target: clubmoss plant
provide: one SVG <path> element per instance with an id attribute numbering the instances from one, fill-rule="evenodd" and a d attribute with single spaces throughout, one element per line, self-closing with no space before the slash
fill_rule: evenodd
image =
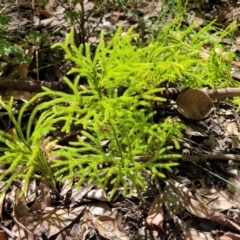
<path id="1" fill-rule="evenodd" d="M 147 182 L 144 173 L 151 173 L 152 178 L 165 177 L 165 172 L 178 164 L 176 160 L 182 156 L 174 150 L 179 148 L 178 139 L 182 137 L 183 126 L 174 118 L 161 119 L 161 122 L 154 122 L 155 112 L 153 106 L 154 101 L 165 101 L 165 99 L 158 97 L 157 93 L 162 91 L 167 83 L 172 82 L 178 83 L 185 87 L 198 87 L 204 85 L 215 87 L 217 77 L 221 76 L 217 84 L 227 85 L 226 73 L 229 67 L 229 63 L 221 60 L 214 52 L 214 48 L 219 47 L 220 38 L 228 32 L 215 34 L 218 36 L 208 36 L 209 30 L 213 29 L 213 24 L 208 25 L 197 33 L 192 25 L 182 31 L 178 22 L 172 22 L 160 31 L 158 38 L 149 43 L 148 47 L 139 47 L 135 43 L 138 36 L 131 27 L 125 34 L 120 26 L 109 42 L 104 37 L 104 33 L 101 33 L 99 43 L 93 56 L 89 44 L 76 46 L 74 40 L 74 34 L 73 30 L 67 35 L 64 43 L 58 43 L 53 46 L 62 48 L 65 53 L 65 58 L 72 61 L 75 66 L 68 72 L 76 76 L 73 81 L 66 77 L 65 81 L 73 93 L 65 93 L 43 88 L 44 92 L 38 94 L 22 107 L 16 119 L 12 112 L 13 99 L 7 104 L 0 100 L 1 106 L 6 109 L 16 129 L 16 136 L 0 131 L 0 140 L 3 144 L 1 150 L 0 164 L 7 164 L 7 169 L 0 177 L 0 181 L 9 176 L 7 188 L 16 177 L 24 179 L 23 192 L 27 188 L 30 178 L 38 171 L 42 172 L 54 187 L 56 180 L 67 179 L 73 180 L 78 176 L 78 186 L 86 182 L 99 184 L 103 187 L 111 185 L 110 199 L 120 185 L 124 187 L 124 193 L 131 193 L 135 187 L 145 189 Z M 81 131 L 76 142 L 71 142 L 65 146 L 59 146 L 55 150 L 53 141 L 51 149 L 47 149 L 43 147 L 45 133 L 60 127 L 62 132 L 69 132 L 73 125 L 78 127 Z M 23 119 L 26 109 L 40 98 L 51 100 L 38 103 L 30 115 L 26 127 L 23 127 Z M 203 45 L 210 42 L 212 46 L 208 59 L 204 61 L 199 58 Z M 225 71 L 219 71 L 219 66 Z M 121 87 L 125 90 L 120 93 Z M 55 160 L 49 161 L 53 156 Z"/>
<path id="2" fill-rule="evenodd" d="M 15 128 L 15 132 L 14 130 L 13 133 L 7 133 L 0 129 L 0 150 L 1 154 L 0 159 L 0 164 L 5 165 L 7 169 L 1 174 L 0 179 L 2 180 L 7 179 L 6 184 L 2 190 L 2 193 L 8 189 L 11 185 L 14 180 L 19 178 L 25 180 L 23 191 L 23 193 L 26 189 L 29 181 L 32 176 L 37 172 L 41 172 L 41 175 L 45 176 L 49 181 L 52 187 L 52 188 L 56 190 L 55 185 L 55 179 L 53 175 L 49 164 L 48 164 L 46 152 L 43 148 L 43 132 L 53 130 L 53 127 L 50 125 L 43 125 L 39 128 L 37 128 L 37 124 L 30 137 L 25 137 L 24 133 L 21 127 L 22 126 L 21 122 L 22 121 L 18 122 L 13 113 L 13 97 L 7 105 L 1 98 L 0 103 L 1 107 L 5 109 Z M 37 177 L 37 173 L 35 176 Z"/>

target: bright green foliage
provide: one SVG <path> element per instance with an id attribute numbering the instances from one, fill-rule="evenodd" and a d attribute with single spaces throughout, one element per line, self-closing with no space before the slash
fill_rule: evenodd
<path id="1" fill-rule="evenodd" d="M 0 177 L 0 181 L 10 173 L 9 185 L 16 176 L 24 177 L 24 191 L 35 170 L 41 171 L 54 187 L 54 176 L 59 180 L 63 178 L 73 180 L 77 175 L 79 178 L 79 186 L 85 182 L 99 184 L 104 187 L 108 185 L 112 185 L 111 198 L 120 184 L 123 188 L 125 193 L 131 192 L 136 187 L 145 188 L 146 184 L 145 173 L 150 171 L 153 177 L 165 177 L 165 169 L 170 171 L 172 167 L 177 165 L 176 159 L 181 155 L 172 153 L 179 148 L 178 139 L 182 136 L 181 132 L 184 127 L 175 119 L 167 118 L 155 123 L 153 119 L 155 113 L 152 109 L 154 101 L 162 101 L 166 100 L 155 95 L 163 90 L 162 86 L 168 82 L 178 82 L 184 86 L 198 87 L 204 85 L 215 86 L 216 77 L 221 76 L 216 84 L 226 85 L 227 81 L 223 77 L 229 66 L 211 51 L 209 59 L 203 61 L 198 56 L 204 43 L 212 42 L 213 48 L 219 46 L 219 39 L 207 37 L 207 32 L 212 28 L 211 24 L 203 29 L 201 33 L 195 33 L 193 25 L 182 32 L 174 22 L 168 25 L 159 33 L 159 37 L 146 47 L 139 47 L 134 44 L 138 37 L 131 27 L 124 35 L 121 26 L 108 42 L 102 33 L 93 57 L 90 44 L 81 45 L 77 47 L 74 42 L 73 30 L 68 34 L 64 43 L 55 44 L 54 47 L 61 47 L 65 53 L 65 58 L 70 60 L 76 65 L 68 73 L 77 75 L 72 83 L 67 77 L 65 81 L 72 90 L 72 94 L 63 93 L 44 88 L 44 92 L 38 94 L 22 107 L 16 120 L 11 112 L 12 101 L 7 105 L 0 101 L 2 107 L 8 110 L 9 115 L 17 130 L 16 137 L 2 132 L 0 141 L 6 145 L 2 149 L 3 154 L 0 158 L 0 164 L 6 163 L 6 157 L 11 167 Z M 82 129 L 77 141 L 53 151 L 53 148 L 47 149 L 43 147 L 45 133 L 61 126 L 61 131 L 69 132 L 72 125 L 78 126 Z M 22 130 L 22 120 L 26 109 L 38 99 L 46 97 L 52 100 L 39 103 L 30 115 L 25 134 Z M 51 156 L 56 158 L 53 162 L 47 161 Z M 84 85 L 83 79 L 87 79 L 88 86 Z M 9 139 L 15 140 L 16 144 L 12 144 Z M 219 71 L 219 65 L 225 72 Z M 121 88 L 125 89 L 120 95 Z M 145 160 L 139 159 L 145 156 Z"/>
<path id="2" fill-rule="evenodd" d="M 122 37 L 122 31 L 120 27 L 115 35 L 106 45 L 102 34 L 93 59 L 91 58 L 90 45 L 86 44 L 86 57 L 82 53 L 82 45 L 79 49 L 74 45 L 73 31 L 68 35 L 64 44 L 55 45 L 63 48 L 66 54 L 66 58 L 74 62 L 77 66 L 69 72 L 78 74 L 76 80 L 78 86 L 79 76 L 87 77 L 89 89 L 82 87 L 81 91 L 75 93 L 78 106 L 76 124 L 81 124 L 84 129 L 81 133 L 87 138 L 81 139 L 76 143 L 72 143 L 73 147 L 64 147 L 53 153 L 64 157 L 68 160 L 55 161 L 53 167 L 60 168 L 54 175 L 59 176 L 68 172 L 67 178 L 72 179 L 76 174 L 82 177 L 78 184 L 82 184 L 88 177 L 89 182 L 95 182 L 105 187 L 110 182 L 113 186 L 112 195 L 120 184 L 124 187 L 125 193 L 129 190 L 126 184 L 126 179 L 130 179 L 132 183 L 131 190 L 136 186 L 145 187 L 146 181 L 141 174 L 150 169 L 153 177 L 164 177 L 161 168 L 169 169 L 177 163 L 167 163 L 162 159 L 172 159 L 180 156 L 169 152 L 174 144 L 178 148 L 177 138 L 181 137 L 181 125 L 170 119 L 166 119 L 163 124 L 154 124 L 152 118 L 154 114 L 138 107 L 142 105 L 151 109 L 152 101 L 163 101 L 163 99 L 155 96 L 155 92 L 159 92 L 163 89 L 157 87 L 160 83 L 156 75 L 156 70 L 153 63 L 146 61 L 146 49 L 139 49 L 132 44 L 132 39 L 138 35 L 132 33 L 132 28 Z M 136 157 L 146 155 L 150 158 L 145 162 L 137 162 Z M 126 87 L 122 96 L 118 96 L 117 86 Z M 65 108 L 56 108 L 56 113 L 66 112 Z M 102 143 L 109 139 L 107 146 Z M 169 141 L 169 145 L 165 144 Z"/>
<path id="3" fill-rule="evenodd" d="M 7 110 L 9 116 L 17 132 L 11 134 L 4 131 L 0 129 L 0 152 L 4 153 L 0 157 L 0 164 L 5 164 L 9 166 L 0 176 L 0 181 L 7 177 L 7 182 L 7 183 L 2 191 L 3 192 L 8 189 L 11 185 L 13 180 L 20 178 L 25 178 L 24 186 L 23 190 L 25 191 L 28 185 L 30 178 L 34 173 L 34 171 L 40 171 L 49 181 L 52 187 L 55 188 L 55 181 L 53 177 L 52 172 L 49 165 L 48 165 L 46 152 L 42 148 L 42 134 L 44 130 L 49 130 L 53 129 L 50 125 L 44 126 L 42 125 L 39 132 L 36 126 L 30 138 L 25 137 L 21 127 L 21 120 L 19 123 L 12 112 L 13 106 L 13 97 L 7 105 L 0 98 L 0 104 L 3 108 Z M 8 178 L 9 174 L 11 178 Z"/>
<path id="4" fill-rule="evenodd" d="M 203 27 L 198 31 L 195 30 L 195 26 L 191 25 L 182 31 L 181 27 L 178 24 L 178 20 L 169 23 L 159 34 L 157 40 L 154 40 L 152 45 L 147 47 L 150 58 L 149 61 L 154 61 L 157 69 L 156 73 L 159 73 L 159 79 L 175 82 L 178 81 L 181 87 L 200 88 L 198 87 L 208 86 L 212 88 L 219 87 L 227 87 L 236 85 L 238 82 L 233 81 L 230 75 L 231 62 L 234 56 L 234 54 L 228 51 L 224 58 L 216 54 L 216 49 L 220 49 L 223 50 L 222 44 L 220 44 L 221 40 L 232 32 L 234 26 L 230 25 L 227 29 L 221 31 L 217 31 L 213 22 Z M 201 59 L 199 56 L 200 53 L 205 53 L 209 54 L 209 58 L 205 59 Z M 211 34 L 210 32 L 215 32 Z"/>
<path id="5" fill-rule="evenodd" d="M 178 123 L 176 130 L 172 128 L 173 121 L 168 119 L 161 125 L 148 123 L 147 118 L 142 111 L 133 113 L 129 111 L 128 116 L 119 114 L 117 112 L 110 114 L 110 119 L 102 125 L 94 123 L 90 123 L 86 130 L 82 132 L 86 139 L 79 138 L 77 143 L 72 143 L 73 147 L 65 147 L 59 150 L 55 153 L 63 156 L 69 161 L 55 161 L 53 166 L 59 168 L 59 171 L 55 173 L 57 177 L 64 172 L 70 172 L 68 178 L 72 179 L 76 174 L 81 177 L 79 184 L 82 184 L 87 178 L 89 183 L 95 182 L 105 187 L 110 182 L 114 185 L 112 195 L 119 185 L 124 186 L 125 194 L 129 188 L 126 184 L 126 178 L 132 181 L 131 191 L 136 186 L 144 188 L 146 184 L 146 179 L 141 175 L 149 169 L 152 173 L 152 178 L 165 176 L 160 170 L 164 168 L 169 170 L 178 163 L 168 163 L 163 160 L 179 158 L 179 154 L 170 154 L 171 146 L 165 146 L 166 142 L 170 138 L 175 141 L 178 148 L 177 137 L 181 137 L 181 128 Z M 137 156 L 150 156 L 145 162 L 137 162 Z M 109 138 L 109 143 L 103 143 Z M 91 133 L 85 131 L 91 131 Z"/>

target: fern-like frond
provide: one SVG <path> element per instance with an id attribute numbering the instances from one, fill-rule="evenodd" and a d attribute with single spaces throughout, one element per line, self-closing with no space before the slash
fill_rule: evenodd
<path id="1" fill-rule="evenodd" d="M 160 30 L 157 38 L 152 40 L 147 46 L 137 46 L 133 41 L 139 37 L 131 26 L 123 35 L 123 27 L 119 27 L 111 39 L 107 42 L 102 31 L 93 57 L 91 53 L 91 44 L 75 46 L 73 28 L 67 36 L 64 43 L 58 43 L 53 46 L 62 48 L 65 53 L 65 58 L 73 62 L 74 66 L 68 73 L 77 75 L 71 80 L 65 76 L 64 80 L 72 93 L 64 93 L 43 87 L 43 92 L 36 95 L 20 109 L 17 118 L 13 112 L 13 99 L 8 103 L 4 103 L 0 98 L 0 104 L 7 112 L 16 130 L 15 136 L 0 130 L 0 164 L 9 164 L 6 170 L 0 177 L 0 181 L 8 177 L 10 181 L 5 188 L 9 187 L 15 176 L 24 179 L 23 191 L 27 189 L 28 184 L 35 171 L 40 171 L 50 182 L 54 189 L 56 176 L 58 180 L 65 178 L 72 181 L 76 176 L 80 177 L 78 182 L 79 186 L 85 182 L 99 184 L 103 187 L 111 186 L 111 198 L 121 184 L 125 193 L 131 193 L 135 187 L 144 189 L 148 183 L 144 176 L 147 172 L 151 172 L 152 178 L 165 177 L 166 171 L 170 171 L 175 166 L 180 155 L 174 152 L 181 147 L 178 140 L 182 137 L 183 126 L 175 119 L 167 118 L 158 123 L 154 122 L 153 102 L 166 100 L 157 95 L 163 90 L 162 85 L 166 82 L 175 82 L 183 87 L 199 87 L 205 85 L 213 87 L 231 85 L 236 84 L 228 76 L 231 61 L 234 55 L 230 54 L 226 59 L 216 54 L 215 49 L 219 47 L 221 38 L 229 33 L 231 29 L 213 34 L 208 33 L 214 29 L 213 22 L 197 31 L 193 25 L 181 30 L 178 18 L 167 24 Z M 50 151 L 41 146 L 46 132 L 54 132 L 57 128 L 64 132 L 70 132 L 71 126 L 79 126 L 80 133 L 76 141 Z M 206 43 L 212 43 L 212 48 L 208 50 L 209 58 L 203 60 L 198 57 Z M 22 123 L 27 109 L 35 104 L 26 126 Z M 147 156 L 147 161 L 138 161 L 138 156 Z M 87 86 L 82 82 L 83 76 L 87 81 Z M 120 96 L 120 89 L 124 89 Z"/>

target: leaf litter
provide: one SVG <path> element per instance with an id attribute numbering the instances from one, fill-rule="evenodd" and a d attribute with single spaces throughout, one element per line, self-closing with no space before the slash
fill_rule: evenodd
<path id="1" fill-rule="evenodd" d="M 186 102 L 190 102 L 187 95 L 176 102 L 178 111 L 190 120 L 181 119 L 186 126 L 185 137 L 182 142 L 182 151 L 185 156 L 183 164 L 174 170 L 168 179 L 157 184 L 149 179 L 149 187 L 142 195 L 146 202 L 142 203 L 136 193 L 131 196 L 122 197 L 121 190 L 112 202 L 108 202 L 107 193 L 97 186 L 89 185 L 76 189 L 72 183 L 66 181 L 62 183 L 59 196 L 54 193 L 44 177 L 39 181 L 34 180 L 24 196 L 19 197 L 19 183 L 12 187 L 11 191 L 1 196 L 0 201 L 1 225 L 3 229 L 10 228 L 9 239 L 100 239 L 120 240 L 135 239 L 190 239 L 195 240 L 210 239 L 240 239 L 240 222 L 239 199 L 240 180 L 238 158 L 230 160 L 226 159 L 212 162 L 197 162 L 193 165 L 187 155 L 199 155 L 199 161 L 205 158 L 201 155 L 207 155 L 210 159 L 215 152 L 223 156 L 227 153 L 239 154 L 239 118 L 235 109 L 220 102 L 218 106 L 218 116 L 214 115 L 214 103 L 201 89 L 201 97 L 197 98 L 196 90 L 190 88 L 190 98 L 196 97 L 192 103 L 193 107 L 186 106 Z M 9 30 L 15 30 L 21 28 L 44 28 L 48 31 L 65 33 L 68 23 L 64 16 L 67 5 L 56 5 L 55 1 L 48 1 L 44 4 L 36 4 L 37 13 L 31 22 L 29 15 L 32 10 L 30 3 L 6 3 L 2 6 L 7 14 L 13 18 L 7 26 Z M 126 28 L 141 21 L 132 11 L 128 14 L 117 7 L 111 7 L 115 10 L 100 16 L 93 16 L 89 18 L 88 27 L 99 31 L 103 29 L 111 31 L 122 22 Z M 135 9 L 142 14 L 144 21 L 150 21 L 157 17 L 163 8 L 163 1 L 146 2 L 136 1 Z M 9 59 L 4 59 L 11 69 L 3 68 L 0 72 L 0 77 L 18 76 L 21 81 L 29 76 L 28 72 L 33 70 L 29 64 L 23 64 L 16 66 L 11 66 Z M 10 95 L 21 101 L 29 101 L 32 92 L 20 91 L 5 92 L 1 95 L 8 100 Z M 86 11 L 91 11 L 95 5 L 94 1 L 84 1 Z M 219 11 L 218 22 L 222 22 L 224 18 L 229 17 L 224 11 Z M 28 48 L 31 53 L 32 62 L 37 49 Z M 98 41 L 97 36 L 92 36 L 88 39 L 94 43 Z M 221 178 L 211 175 L 210 171 L 218 173 Z M 208 58 L 208 54 L 201 55 L 202 60 Z M 227 182 L 221 181 L 227 178 Z M 3 181 L 0 185 L 6 185 Z M 203 168 L 196 165 L 201 164 Z M 48 44 L 52 43 L 52 38 Z M 34 78 L 29 80 L 34 82 Z"/>

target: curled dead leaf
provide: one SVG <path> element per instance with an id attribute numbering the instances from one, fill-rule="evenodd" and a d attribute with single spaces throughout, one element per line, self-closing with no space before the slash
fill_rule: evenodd
<path id="1" fill-rule="evenodd" d="M 119 240 L 129 240 L 129 238 L 124 235 L 119 229 L 116 219 L 114 219 L 111 217 L 104 215 L 103 215 L 96 218 L 93 218 L 93 222 L 98 231 L 99 235 L 100 235 L 104 238 L 110 240 L 114 239 Z"/>
<path id="2" fill-rule="evenodd" d="M 146 219 L 146 223 L 148 226 L 152 226 L 154 225 L 161 229 L 163 229 L 164 214 L 163 203 L 163 196 L 159 195 L 158 195 L 153 202 L 150 207 L 149 213 Z"/>
<path id="3" fill-rule="evenodd" d="M 90 191 L 89 191 L 86 196 L 87 198 L 91 199 L 95 199 L 101 201 L 108 201 L 107 195 L 106 194 L 104 190 L 102 189 L 94 189 Z"/>
<path id="4" fill-rule="evenodd" d="M 200 120 L 208 117 L 210 113 L 214 110 L 214 105 L 208 94 L 205 91 L 197 89 L 188 89 L 184 91 L 178 96 L 178 97 L 176 101 L 177 105 L 177 110 L 185 117 L 189 119 L 196 120 Z"/>

